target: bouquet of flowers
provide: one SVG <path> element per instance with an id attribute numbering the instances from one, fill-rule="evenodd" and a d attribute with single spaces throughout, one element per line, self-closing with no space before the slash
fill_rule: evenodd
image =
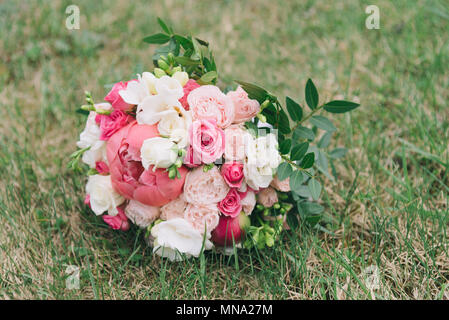
<path id="1" fill-rule="evenodd" d="M 133 224 L 147 230 L 146 236 L 153 246 L 153 252 L 174 261 L 198 255 L 215 247 L 227 249 L 273 246 L 284 229 L 296 229 L 299 223 L 317 224 L 324 209 L 318 202 L 321 193 L 323 177 L 333 180 L 328 168 L 329 161 L 345 155 L 344 147 L 328 151 L 331 137 L 336 128 L 323 112 L 343 113 L 358 107 L 357 103 L 339 100 L 331 101 L 320 105 L 317 89 L 309 78 L 305 90 L 305 99 L 310 111 L 307 115 L 299 104 L 287 96 L 284 108 L 276 96 L 261 87 L 242 81 L 236 81 L 239 87 L 227 88 L 226 93 L 217 86 L 218 75 L 214 58 L 207 42 L 194 37 L 178 35 L 160 19 L 158 20 L 163 32 L 144 38 L 145 42 L 164 45 L 158 48 L 153 56 L 154 70 L 137 75 L 136 79 L 115 83 L 102 103 L 95 103 L 90 93 L 86 91 L 86 103 L 79 111 L 88 115 L 85 128 L 77 143 L 79 150 L 72 154 L 69 166 L 76 171 L 88 167 L 85 203 L 113 229 L 127 231 Z M 317 144 L 311 143 L 323 132 Z"/>

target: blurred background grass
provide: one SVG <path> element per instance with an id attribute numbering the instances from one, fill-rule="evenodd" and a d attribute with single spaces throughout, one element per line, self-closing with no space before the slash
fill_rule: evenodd
<path id="1" fill-rule="evenodd" d="M 14 1 L 0 2 L 0 261 L 0 298 L 204 298 L 383 299 L 449 299 L 448 214 L 448 126 L 449 4 L 444 0 L 414 1 L 275 1 L 271 0 L 243 1 Z M 68 171 L 66 165 L 85 120 L 74 111 L 83 103 L 83 90 L 90 90 L 97 101 L 103 99 L 108 84 L 133 78 L 136 73 L 152 69 L 151 55 L 155 48 L 142 42 L 142 37 L 159 31 L 156 16 L 168 21 L 179 33 L 187 32 L 209 41 L 216 57 L 220 78 L 224 86 L 236 78 L 257 83 L 284 98 L 286 94 L 303 102 L 305 81 L 310 77 L 316 83 L 323 101 L 338 97 L 361 102 L 362 107 L 349 115 L 332 117 L 339 129 L 332 146 L 346 146 L 351 152 L 337 164 L 339 178 L 337 182 L 326 181 L 325 206 L 336 221 L 327 226 L 331 233 L 301 226 L 299 232 L 286 234 L 283 242 L 264 252 L 241 251 L 237 258 L 211 253 L 200 259 L 173 264 L 152 255 L 137 229 L 124 234 L 112 231 L 83 205 L 85 178 Z M 80 30 L 67 30 L 65 8 L 72 4 L 79 5 L 81 16 Z M 67 264 L 80 266 L 80 290 L 67 290 L 65 284 Z M 367 30 L 365 9 L 371 3 L 380 8 L 380 30 Z M 369 275 L 378 268 L 379 284 L 370 286 Z"/>

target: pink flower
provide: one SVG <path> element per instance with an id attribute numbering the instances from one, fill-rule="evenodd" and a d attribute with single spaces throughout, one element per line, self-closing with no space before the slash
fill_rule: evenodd
<path id="1" fill-rule="evenodd" d="M 91 207 L 90 202 L 90 195 L 88 194 L 87 193 L 84 200 L 84 204 L 89 205 L 87 206 Z"/>
<path id="2" fill-rule="evenodd" d="M 222 128 L 228 127 L 234 121 L 234 106 L 231 98 L 222 93 L 218 87 L 211 85 L 205 85 L 197 88 L 190 92 L 187 98 L 188 104 L 192 113 L 193 120 L 200 120 L 211 119 L 215 120 L 218 126 Z"/>
<path id="3" fill-rule="evenodd" d="M 129 230 L 130 226 L 127 218 L 122 208 L 118 207 L 117 206 L 118 213 L 116 216 L 104 215 L 102 217 L 105 223 L 107 223 L 112 229 L 125 231 Z"/>
<path id="4" fill-rule="evenodd" d="M 255 193 L 252 191 L 247 191 L 245 195 L 246 196 L 241 199 L 242 208 L 246 215 L 250 215 L 254 209 L 254 208 L 256 204 L 256 200 Z"/>
<path id="5" fill-rule="evenodd" d="M 232 188 L 228 193 L 226 196 L 218 205 L 219 210 L 226 216 L 232 217 L 233 218 L 238 216 L 242 210 L 241 198 L 237 190 L 238 189 Z"/>
<path id="6" fill-rule="evenodd" d="M 99 123 L 100 128 L 101 132 L 100 140 L 107 140 L 116 132 L 133 120 L 133 118 L 129 115 L 120 110 L 115 110 L 109 115 L 102 115 L 98 114 L 96 117 L 96 122 Z"/>
<path id="7" fill-rule="evenodd" d="M 226 160 L 231 161 L 243 161 L 245 158 L 245 145 L 248 133 L 243 129 L 239 126 L 233 125 L 224 130 L 225 136 L 225 147 L 224 156 Z"/>
<path id="8" fill-rule="evenodd" d="M 234 118 L 233 123 L 239 123 L 243 122 L 248 121 L 255 117 L 260 110 L 260 105 L 257 100 L 249 99 L 247 93 L 239 86 L 236 91 L 231 91 L 227 93 L 227 96 L 231 98 L 233 102 L 235 109 L 235 114 Z"/>
<path id="9" fill-rule="evenodd" d="M 187 99 L 191 91 L 201 86 L 194 80 L 193 79 L 189 79 L 183 88 L 183 90 L 184 94 L 182 98 L 179 99 L 179 101 L 184 108 L 185 110 L 189 110 L 189 105 L 187 101 Z"/>
<path id="10" fill-rule="evenodd" d="M 146 170 L 142 166 L 140 154 L 140 149 L 145 139 L 159 136 L 157 128 L 157 125 L 139 125 L 134 121 L 117 132 L 107 141 L 107 155 L 110 171 L 112 184 L 115 190 L 127 199 L 133 199 L 150 206 L 161 206 L 177 198 L 182 191 L 187 171 L 185 167 L 178 168 L 182 178 L 169 179 L 168 172 L 164 169 L 157 169 L 153 171 L 153 165 Z"/>
<path id="11" fill-rule="evenodd" d="M 229 188 L 218 170 L 216 165 L 205 173 L 202 166 L 191 170 L 187 175 L 184 187 L 184 196 L 187 202 L 195 204 L 200 204 L 207 205 L 219 202 L 225 198 L 229 190 Z"/>
<path id="12" fill-rule="evenodd" d="M 125 209 L 125 213 L 128 218 L 135 224 L 142 228 L 146 228 L 147 227 L 160 216 L 160 210 L 158 207 L 150 206 L 141 203 L 135 200 L 130 200 L 128 204 Z"/>
<path id="13" fill-rule="evenodd" d="M 109 102 L 115 110 L 127 111 L 128 110 L 133 106 L 125 102 L 122 98 L 119 93 L 120 90 L 124 90 L 128 87 L 127 86 L 130 81 L 129 81 L 125 83 L 121 82 L 115 83 L 113 87 L 104 99 L 104 100 Z M 132 81 L 136 81 L 135 78 L 134 80 L 130 80 Z"/>
<path id="14" fill-rule="evenodd" d="M 95 168 L 99 174 L 105 175 L 109 174 L 109 168 L 107 164 L 103 161 L 98 161 L 97 163 L 96 161 L 96 166 Z"/>
<path id="15" fill-rule="evenodd" d="M 176 218 L 183 218 L 184 216 L 184 212 L 187 205 L 187 203 L 185 199 L 183 192 L 177 199 L 171 201 L 165 205 L 161 207 L 161 216 L 160 216 L 162 220 L 170 220 Z"/>
<path id="16" fill-rule="evenodd" d="M 240 188 L 242 184 L 244 179 L 243 168 L 243 163 L 237 162 L 227 162 L 222 165 L 221 169 L 221 173 L 228 186 L 232 188 Z"/>
<path id="17" fill-rule="evenodd" d="M 185 210 L 184 215 L 184 219 L 191 223 L 194 228 L 203 234 L 206 228 L 206 232 L 209 233 L 217 227 L 219 220 L 219 212 L 217 206 L 214 204 L 204 205 L 200 205 L 188 204 Z"/>
<path id="18" fill-rule="evenodd" d="M 268 208 L 273 206 L 277 201 L 278 203 L 278 197 L 276 192 L 273 188 L 269 187 L 264 189 L 263 189 L 258 193 L 257 198 L 257 202 Z"/>
<path id="19" fill-rule="evenodd" d="M 284 192 L 289 192 L 291 191 L 289 182 L 291 178 L 287 178 L 281 181 L 279 180 L 277 175 L 276 175 L 270 185 L 270 186 L 279 191 Z"/>
<path id="20" fill-rule="evenodd" d="M 194 152 L 192 146 L 190 145 L 187 149 L 187 151 L 185 156 L 183 160 L 184 165 L 185 165 L 190 168 L 194 168 L 199 166 L 200 164 L 201 166 L 201 156 Z"/>
<path id="21" fill-rule="evenodd" d="M 192 124 L 189 131 L 189 137 L 191 146 L 194 153 L 193 157 L 198 156 L 201 160 L 202 163 L 211 163 L 222 156 L 225 148 L 225 140 L 224 131 L 217 126 L 215 120 L 195 120 Z"/>

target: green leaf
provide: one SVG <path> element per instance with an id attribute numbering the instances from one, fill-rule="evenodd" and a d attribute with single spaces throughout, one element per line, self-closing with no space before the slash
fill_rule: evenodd
<path id="1" fill-rule="evenodd" d="M 174 36 L 173 36 L 176 41 L 179 42 L 182 47 L 186 50 L 191 49 L 193 50 L 193 44 L 191 40 L 187 38 L 180 35 L 175 34 Z"/>
<path id="2" fill-rule="evenodd" d="M 215 71 L 211 71 L 206 73 L 199 79 L 201 83 L 205 84 L 210 83 L 212 83 L 213 80 L 217 78 L 217 72 Z"/>
<path id="3" fill-rule="evenodd" d="M 292 191 L 296 192 L 297 189 L 298 191 L 304 179 L 301 171 L 300 170 L 296 170 L 292 173 L 294 174 L 291 174 L 289 184 Z"/>
<path id="4" fill-rule="evenodd" d="M 287 139 L 283 141 L 280 144 L 279 150 L 281 154 L 288 154 L 290 151 L 292 142 L 291 139 Z"/>
<path id="5" fill-rule="evenodd" d="M 312 80 L 310 79 L 309 78 L 306 84 L 305 93 L 305 95 L 306 101 L 308 105 L 312 110 L 316 108 L 318 104 L 318 101 L 319 99 L 317 90 Z"/>
<path id="6" fill-rule="evenodd" d="M 336 159 L 341 158 L 345 156 L 347 152 L 347 149 L 345 148 L 334 148 L 329 154 L 330 157 L 334 159 Z"/>
<path id="7" fill-rule="evenodd" d="M 329 132 L 333 132 L 336 131 L 336 128 L 330 120 L 323 116 L 316 115 L 318 116 L 312 116 L 310 120 L 311 123 L 317 127 L 321 129 Z"/>
<path id="8" fill-rule="evenodd" d="M 296 192 L 299 196 L 306 198 L 312 197 L 309 189 L 308 186 L 304 185 L 301 185 Z"/>
<path id="9" fill-rule="evenodd" d="M 268 92 L 264 89 L 256 85 L 249 83 L 243 81 L 235 80 L 242 88 L 244 90 L 247 92 L 250 99 L 254 99 L 258 101 L 261 104 L 265 101 L 268 95 Z"/>
<path id="10" fill-rule="evenodd" d="M 311 195 L 314 200 L 318 200 L 321 194 L 321 189 L 322 189 L 321 185 L 319 181 L 313 178 L 311 178 L 308 183 L 308 187 Z"/>
<path id="11" fill-rule="evenodd" d="M 336 100 L 329 102 L 324 105 L 324 109 L 329 112 L 334 113 L 344 113 L 352 110 L 360 106 L 358 103 L 351 102 L 342 100 Z"/>
<path id="12" fill-rule="evenodd" d="M 289 227 L 293 230 L 297 229 L 299 225 L 298 216 L 293 212 L 289 212 L 287 215 L 286 220 Z"/>
<path id="13" fill-rule="evenodd" d="M 296 102 L 289 97 L 287 95 L 286 100 L 286 105 L 288 112 L 290 116 L 293 121 L 300 121 L 302 118 L 303 112 L 301 106 Z"/>
<path id="14" fill-rule="evenodd" d="M 300 207 L 304 212 L 307 215 L 316 215 L 321 213 L 324 211 L 324 207 L 317 203 L 305 201 L 300 203 Z"/>
<path id="15" fill-rule="evenodd" d="M 309 147 L 309 143 L 308 142 L 304 142 L 294 146 L 291 151 L 291 155 L 290 157 L 292 161 L 300 160 L 303 158 L 307 151 Z"/>
<path id="16" fill-rule="evenodd" d="M 152 44 L 163 44 L 169 41 L 170 40 L 170 36 L 167 35 L 162 33 L 158 33 L 153 35 L 145 37 L 143 40 L 145 42 Z"/>
<path id="17" fill-rule="evenodd" d="M 318 214 L 315 214 L 311 215 L 307 215 L 305 218 L 306 223 L 307 223 L 313 227 L 314 226 L 321 220 L 322 216 Z"/>
<path id="18" fill-rule="evenodd" d="M 286 162 L 283 162 L 278 166 L 277 171 L 277 176 L 280 181 L 282 181 L 289 177 L 292 174 L 293 170 L 290 164 Z"/>
<path id="19" fill-rule="evenodd" d="M 318 145 L 317 143 L 318 148 L 323 149 L 328 147 L 330 143 L 332 135 L 332 132 L 326 132 L 322 137 L 318 143 Z"/>
<path id="20" fill-rule="evenodd" d="M 302 139 L 306 139 L 311 141 L 315 139 L 315 135 L 313 131 L 310 129 L 306 127 L 300 126 L 298 126 L 295 130 L 293 134 L 293 139 L 295 140 Z"/>
<path id="21" fill-rule="evenodd" d="M 165 32 L 170 35 L 172 32 L 172 31 L 161 18 L 158 17 L 157 20 L 159 25 L 160 25 L 164 32 Z"/>
<path id="22" fill-rule="evenodd" d="M 291 130 L 290 129 L 290 125 L 288 117 L 285 112 L 286 111 L 280 110 L 279 115 L 279 121 L 278 128 L 282 134 L 289 134 Z"/>
<path id="23" fill-rule="evenodd" d="M 194 60 L 190 58 L 183 56 L 179 56 L 174 58 L 176 62 L 184 66 L 195 66 L 200 64 L 200 61 L 196 60 Z"/>
<path id="24" fill-rule="evenodd" d="M 301 160 L 300 166 L 301 168 L 306 169 L 310 168 L 313 166 L 315 158 L 315 155 L 312 151 L 311 153 L 306 154 L 302 161 Z"/>

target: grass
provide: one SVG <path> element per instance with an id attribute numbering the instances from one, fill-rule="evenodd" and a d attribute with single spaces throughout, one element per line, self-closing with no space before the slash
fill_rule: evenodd
<path id="1" fill-rule="evenodd" d="M 65 29 L 65 7 L 76 1 L 8 1 L 0 2 L 0 261 L 0 298 L 77 299 L 200 299 L 204 298 L 305 299 L 449 299 L 448 213 L 449 115 L 447 104 L 449 97 L 449 7 L 446 1 L 348 1 L 335 3 L 327 1 L 150 1 L 77 1 L 81 14 L 81 30 Z M 112 232 L 83 205 L 85 178 L 66 170 L 67 157 L 73 150 L 84 119 L 74 112 L 83 102 L 83 91 L 89 89 L 98 101 L 105 95 L 107 85 L 152 68 L 150 57 L 154 48 L 141 42 L 142 38 L 157 31 L 156 16 L 169 20 L 176 30 L 186 30 L 209 41 L 214 49 L 222 82 L 226 85 L 237 79 L 258 83 L 283 98 L 286 94 L 303 101 L 306 78 L 313 78 L 324 100 L 340 95 L 349 100 L 359 100 L 362 106 L 350 115 L 331 117 L 339 129 L 331 146 L 346 146 L 351 152 L 335 165 L 339 175 L 337 182 L 326 181 L 323 201 L 334 222 L 327 224 L 328 233 L 302 225 L 298 232 L 286 234 L 283 241 L 271 249 L 260 252 L 240 251 L 234 258 L 210 252 L 203 258 L 180 263 L 171 263 L 152 255 L 136 228 L 127 233 Z M 380 30 L 365 29 L 365 6 L 375 3 L 380 9 Z M 80 290 L 67 290 L 65 284 L 67 264 L 80 266 Z M 379 270 L 380 286 L 370 287 L 366 272 L 374 266 Z"/>

